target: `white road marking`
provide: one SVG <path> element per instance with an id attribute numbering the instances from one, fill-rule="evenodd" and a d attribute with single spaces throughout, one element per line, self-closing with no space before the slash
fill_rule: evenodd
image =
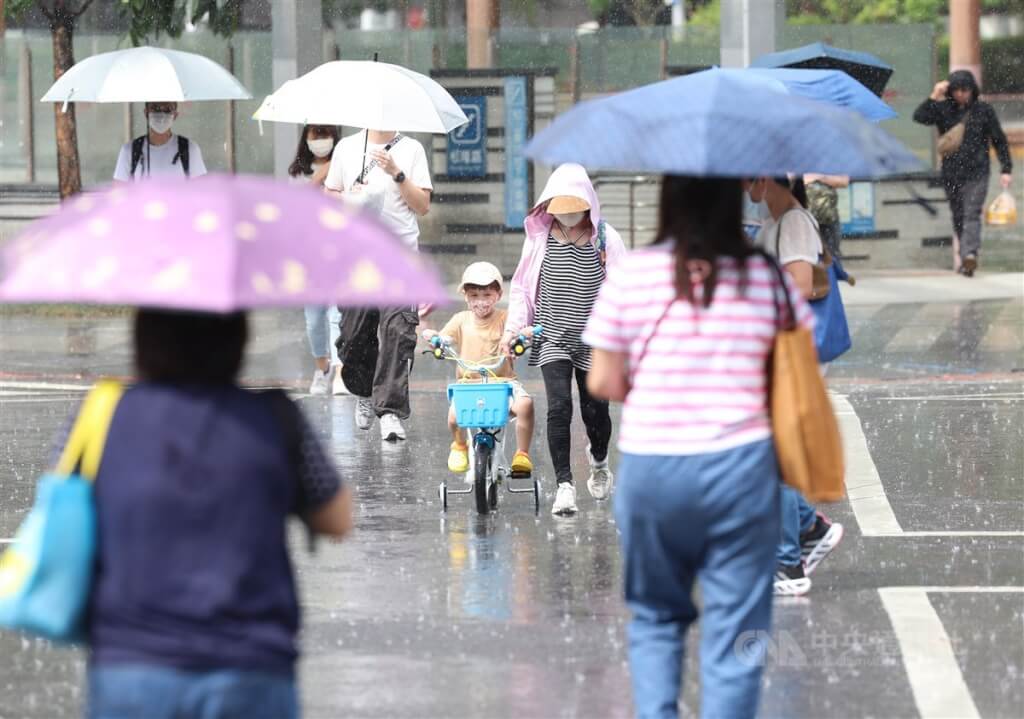
<path id="1" fill-rule="evenodd" d="M 886 397 L 884 401 L 911 401 L 915 402 L 928 401 L 1019 401 L 1024 400 L 1024 393 L 995 393 L 987 395 L 945 395 L 890 397 Z"/>
<path id="2" fill-rule="evenodd" d="M 1012 302 L 1007 304 L 992 322 L 989 329 L 978 346 L 978 350 L 995 352 L 1012 351 L 1019 352 L 1024 338 L 1024 305 Z"/>
<path id="3" fill-rule="evenodd" d="M 963 532 L 904 532 L 878 533 L 867 536 L 874 537 L 1024 537 L 1024 532 L 987 532 L 983 530 L 968 530 Z"/>
<path id="4" fill-rule="evenodd" d="M 912 593 L 996 593 L 1017 593 L 1024 594 L 1024 587 L 1020 586 L 899 586 L 878 588 L 880 592 L 891 594 Z"/>
<path id="5" fill-rule="evenodd" d="M 859 418 L 846 396 L 832 393 L 831 397 L 842 437 L 846 462 L 846 475 L 847 495 L 863 536 L 871 536 L 901 534 L 903 531 L 892 510 L 876 467 L 871 456 Z"/>
<path id="6" fill-rule="evenodd" d="M 925 351 L 929 349 L 946 330 L 952 318 L 959 310 L 960 306 L 955 304 L 931 303 L 923 306 L 887 344 L 884 351 L 888 353 L 912 350 Z"/>
<path id="7" fill-rule="evenodd" d="M 916 705 L 922 719 L 955 717 L 959 719 L 974 719 L 980 716 L 964 680 L 945 629 L 929 599 L 925 588 L 904 587 L 896 591 L 884 587 L 878 590 L 882 603 L 888 614 L 902 654 L 904 664 Z"/>
<path id="8" fill-rule="evenodd" d="M 87 391 L 91 388 L 92 384 L 80 384 L 58 383 L 31 381 L 22 381 L 0 380 L 0 389 L 25 390 L 62 391 Z"/>
<path id="9" fill-rule="evenodd" d="M 1024 531 L 977 531 L 973 530 L 959 531 L 901 531 L 888 533 L 875 533 L 864 536 L 881 537 L 1024 537 Z"/>

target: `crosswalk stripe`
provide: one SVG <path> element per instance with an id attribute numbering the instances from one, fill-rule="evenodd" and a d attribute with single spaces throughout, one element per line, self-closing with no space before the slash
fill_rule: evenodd
<path id="1" fill-rule="evenodd" d="M 885 352 L 922 351 L 927 351 L 938 339 L 948 327 L 957 310 L 957 304 L 935 303 L 923 306 L 889 342 L 885 348 Z"/>
<path id="2" fill-rule="evenodd" d="M 939 717 L 957 717 L 961 719 L 973 719 L 980 716 L 961 672 L 948 635 L 925 590 L 892 592 L 887 588 L 879 588 L 879 593 L 883 606 L 888 614 L 902 654 L 903 661 L 916 705 L 922 719 L 931 719 Z"/>
<path id="3" fill-rule="evenodd" d="M 990 352 L 999 352 L 1014 351 L 1021 353 L 1024 348 L 1024 302 L 1009 302 L 998 315 L 989 328 L 979 345 L 980 350 Z"/>

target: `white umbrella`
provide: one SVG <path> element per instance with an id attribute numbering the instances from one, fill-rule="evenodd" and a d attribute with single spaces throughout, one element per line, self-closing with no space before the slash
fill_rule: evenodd
<path id="1" fill-rule="evenodd" d="M 78 62 L 56 81 L 42 98 L 42 102 L 86 102 L 109 103 L 142 102 L 172 102 L 251 99 L 252 95 L 234 76 L 216 62 L 197 54 L 153 47 L 138 47 L 95 55 Z"/>
<path id="2" fill-rule="evenodd" d="M 372 61 L 332 61 L 319 66 L 303 76 L 287 82 L 266 99 L 254 115 L 254 119 L 289 123 L 339 125 L 367 129 L 445 134 L 469 121 L 457 102 L 440 84 L 426 76 L 397 65 Z"/>

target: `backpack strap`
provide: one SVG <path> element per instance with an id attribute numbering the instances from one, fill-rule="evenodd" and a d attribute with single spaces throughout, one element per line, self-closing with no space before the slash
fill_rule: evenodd
<path id="1" fill-rule="evenodd" d="M 189 139 L 178 134 L 177 139 L 178 148 L 177 152 L 172 160 L 172 164 L 176 164 L 180 158 L 185 178 L 190 177 L 189 168 Z"/>
<path id="2" fill-rule="evenodd" d="M 136 170 L 142 158 L 144 144 L 147 139 L 145 135 L 136 138 L 132 141 L 131 148 L 131 162 L 129 176 L 133 178 Z"/>

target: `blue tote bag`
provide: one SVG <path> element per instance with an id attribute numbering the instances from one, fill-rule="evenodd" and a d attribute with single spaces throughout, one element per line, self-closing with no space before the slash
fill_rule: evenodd
<path id="1" fill-rule="evenodd" d="M 851 348 L 852 344 L 847 320 L 838 282 L 846 279 L 847 275 L 838 258 L 833 257 L 827 266 L 830 289 L 826 296 L 817 300 L 812 300 L 810 304 L 815 316 L 815 326 L 814 339 L 820 363 L 827 363 L 833 361 Z"/>
<path id="2" fill-rule="evenodd" d="M 122 392 L 121 385 L 105 380 L 97 384 L 86 397 L 55 470 L 40 478 L 34 504 L 11 544 L 0 557 L 0 627 L 29 632 L 61 643 L 82 639 L 83 619 L 92 584 L 96 547 L 96 511 L 92 485 L 99 467 L 108 428 Z"/>
<path id="3" fill-rule="evenodd" d="M 820 363 L 828 363 L 839 357 L 851 348 L 852 344 L 844 306 L 838 285 L 838 281 L 850 279 L 837 258 L 826 252 L 819 257 L 819 265 L 823 262 L 828 274 L 829 289 L 826 295 L 818 299 L 808 301 L 815 316 L 814 340 Z M 775 256 L 780 257 L 781 231 L 784 218 L 791 211 L 802 213 L 810 222 L 817 232 L 818 223 L 806 209 L 788 210 L 780 217 L 776 226 L 775 245 Z"/>

